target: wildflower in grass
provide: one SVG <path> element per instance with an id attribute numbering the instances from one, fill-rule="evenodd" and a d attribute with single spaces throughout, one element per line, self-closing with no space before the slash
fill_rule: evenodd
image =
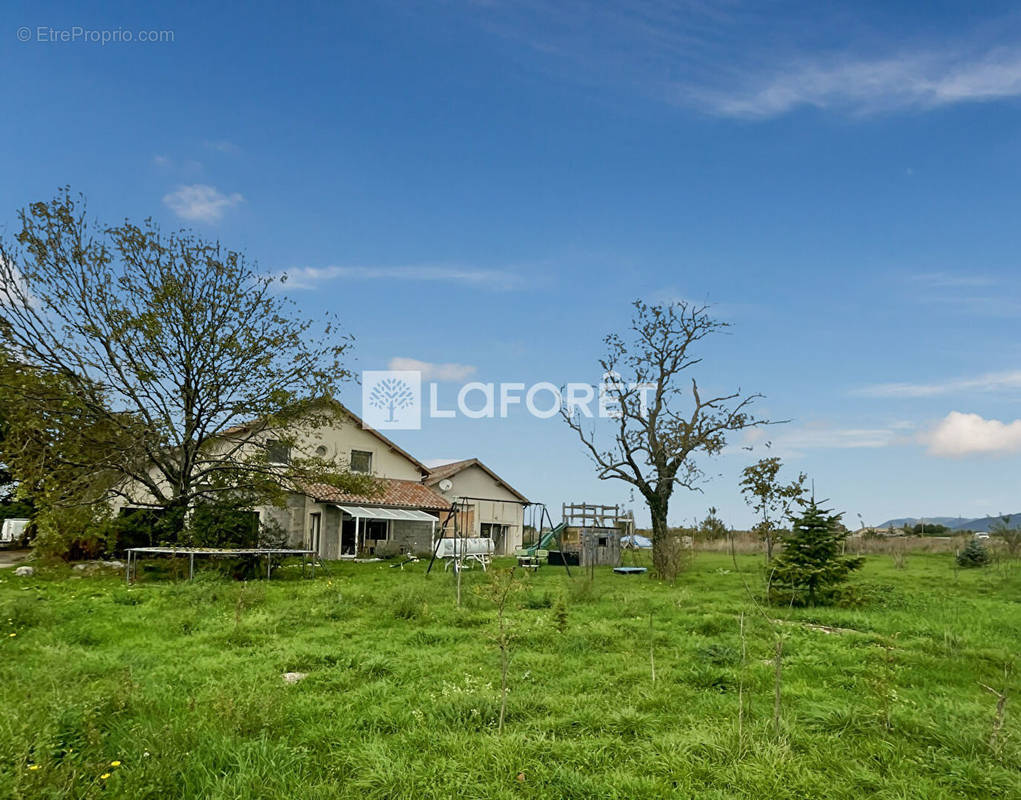
<path id="1" fill-rule="evenodd" d="M 111 774 L 107 772 L 100 775 L 100 780 L 105 780 L 109 778 Z"/>
<path id="2" fill-rule="evenodd" d="M 110 766 L 113 767 L 118 767 L 121 765 L 121 761 L 117 760 L 115 760 L 110 762 Z"/>
<path id="3" fill-rule="evenodd" d="M 28 767 L 29 770 L 34 771 L 40 769 L 40 765 L 36 764 L 33 764 Z"/>
<path id="4" fill-rule="evenodd" d="M 12 633 L 9 634 L 9 637 L 16 637 L 17 634 L 12 632 Z"/>

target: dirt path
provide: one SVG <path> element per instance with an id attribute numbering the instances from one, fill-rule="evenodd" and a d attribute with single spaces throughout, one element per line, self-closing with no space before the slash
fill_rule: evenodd
<path id="1" fill-rule="evenodd" d="M 0 568 L 15 566 L 26 559 L 30 554 L 32 550 L 26 549 L 22 549 L 10 550 L 4 549 L 0 551 Z"/>

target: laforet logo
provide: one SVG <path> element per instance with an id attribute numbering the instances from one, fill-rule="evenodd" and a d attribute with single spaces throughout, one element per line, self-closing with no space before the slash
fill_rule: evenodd
<path id="1" fill-rule="evenodd" d="M 421 429 L 421 372 L 414 370 L 376 370 L 362 372 L 362 415 L 365 426 L 380 429 Z"/>

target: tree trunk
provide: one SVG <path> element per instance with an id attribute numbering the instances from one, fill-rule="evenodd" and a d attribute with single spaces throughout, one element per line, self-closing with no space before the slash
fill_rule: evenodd
<path id="1" fill-rule="evenodd" d="M 185 498 L 179 496 L 171 499 L 171 501 L 163 507 L 163 512 L 158 527 L 159 544 L 185 545 L 194 543 L 187 541 L 187 530 L 189 503 Z"/>
<path id="2" fill-rule="evenodd" d="M 654 499 L 648 498 L 652 524 L 653 562 L 654 570 L 660 578 L 669 580 L 676 576 L 676 570 L 672 556 L 673 544 L 669 540 L 669 529 L 667 523 L 667 514 L 668 506 L 666 501 L 661 501 L 658 497 Z"/>

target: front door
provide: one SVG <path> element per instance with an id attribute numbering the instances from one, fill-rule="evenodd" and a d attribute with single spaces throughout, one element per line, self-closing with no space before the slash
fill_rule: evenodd
<path id="1" fill-rule="evenodd" d="M 358 521 L 354 518 L 346 518 L 342 520 L 341 531 L 341 555 L 353 556 L 357 554 L 356 527 Z"/>

